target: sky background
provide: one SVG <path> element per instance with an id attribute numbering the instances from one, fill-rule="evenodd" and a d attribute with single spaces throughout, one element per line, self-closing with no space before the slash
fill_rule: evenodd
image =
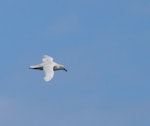
<path id="1" fill-rule="evenodd" d="M 0 61 L 1 67 L 0 78 L 0 125 L 3 126 L 89 126 L 150 126 L 150 120 L 150 61 L 150 0 L 125 0 L 123 1 L 117 0 L 41 0 L 0 0 L 0 55 L 1 59 Z M 69 72 L 59 71 L 55 72 L 55 76 L 51 81 L 47 83 L 43 81 L 44 73 L 41 71 L 28 70 L 28 66 L 40 63 L 44 53 L 53 57 L 55 61 L 66 66 Z"/>

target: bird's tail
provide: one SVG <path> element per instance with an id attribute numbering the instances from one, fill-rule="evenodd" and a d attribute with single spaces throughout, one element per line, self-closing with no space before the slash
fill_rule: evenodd
<path id="1" fill-rule="evenodd" d="M 43 66 L 41 65 L 33 65 L 28 67 L 30 68 L 28 69 L 34 69 L 43 70 Z"/>

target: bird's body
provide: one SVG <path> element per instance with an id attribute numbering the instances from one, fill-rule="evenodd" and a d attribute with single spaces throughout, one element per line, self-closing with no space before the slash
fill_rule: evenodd
<path id="1" fill-rule="evenodd" d="M 45 74 L 44 80 L 46 81 L 50 81 L 53 77 L 54 75 L 54 71 L 59 70 L 65 70 L 67 73 L 67 69 L 64 69 L 66 68 L 62 65 L 58 64 L 57 63 L 53 61 L 53 58 L 47 55 L 44 55 L 44 56 L 42 60 L 43 62 L 41 64 L 37 65 L 33 65 L 29 67 L 31 69 L 44 70 Z"/>

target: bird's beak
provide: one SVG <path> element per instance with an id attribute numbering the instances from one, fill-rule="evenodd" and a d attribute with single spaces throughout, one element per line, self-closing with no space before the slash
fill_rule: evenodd
<path id="1" fill-rule="evenodd" d="M 67 69 L 66 68 L 62 69 L 67 72 Z"/>

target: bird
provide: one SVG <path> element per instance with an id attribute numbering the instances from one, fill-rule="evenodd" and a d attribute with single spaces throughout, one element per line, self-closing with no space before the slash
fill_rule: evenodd
<path id="1" fill-rule="evenodd" d="M 53 57 L 46 55 L 44 55 L 42 59 L 42 63 L 37 65 L 33 65 L 29 66 L 29 69 L 42 70 L 43 70 L 45 74 L 44 79 L 47 83 L 49 81 L 53 78 L 54 74 L 54 71 L 61 70 L 63 70 L 67 72 L 67 70 L 64 66 L 64 65 L 59 64 L 53 61 Z"/>

